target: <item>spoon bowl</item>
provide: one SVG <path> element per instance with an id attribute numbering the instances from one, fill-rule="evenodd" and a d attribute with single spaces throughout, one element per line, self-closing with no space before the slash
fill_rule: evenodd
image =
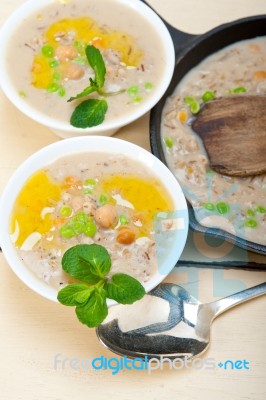
<path id="1" fill-rule="evenodd" d="M 117 305 L 111 308 L 107 319 L 96 330 L 98 338 L 105 347 L 117 354 L 131 358 L 159 359 L 165 357 L 172 359 L 179 358 L 193 358 L 202 354 L 208 348 L 210 341 L 211 324 L 214 318 L 231 307 L 266 293 L 266 282 L 213 302 L 204 304 L 192 297 L 189 292 L 179 285 L 168 283 L 162 283 L 154 289 L 141 300 L 130 306 Z"/>
<path id="2" fill-rule="evenodd" d="M 224 175 L 245 177 L 246 176 L 260 175 L 266 172 L 266 132 L 265 128 L 266 124 L 266 95 L 231 95 L 207 102 L 200 110 L 192 123 L 192 128 L 201 138 L 209 158 L 210 167 L 219 173 Z"/>

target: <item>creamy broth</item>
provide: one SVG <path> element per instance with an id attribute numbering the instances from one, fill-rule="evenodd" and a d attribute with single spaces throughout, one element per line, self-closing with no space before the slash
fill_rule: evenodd
<path id="1" fill-rule="evenodd" d="M 58 1 L 21 22 L 11 43 L 8 58 L 10 73 L 20 95 L 40 112 L 63 121 L 69 121 L 72 113 L 79 101 L 67 102 L 70 97 L 76 95 L 89 85 L 89 79 L 93 77 L 93 73 L 84 55 L 84 46 L 91 44 L 98 48 L 103 56 L 107 71 L 104 88 L 105 92 L 120 92 L 120 94 L 107 97 L 108 111 L 105 120 L 109 121 L 118 116 L 129 114 L 133 108 L 140 107 L 152 94 L 155 87 L 160 84 L 163 75 L 164 61 L 161 38 L 149 23 L 135 12 L 133 8 L 123 4 L 113 8 L 111 1 L 108 7 L 100 0 L 70 0 L 65 3 Z M 59 46 L 69 50 L 66 58 L 61 59 L 61 52 Z M 90 97 L 99 98 L 98 93 L 93 93 Z M 128 16 L 129 10 L 131 15 L 130 20 Z"/>
<path id="2" fill-rule="evenodd" d="M 157 262 L 153 219 L 158 212 L 168 212 L 173 211 L 173 201 L 163 185 L 148 171 L 144 165 L 122 155 L 113 156 L 107 153 L 82 153 L 61 158 L 32 176 L 25 184 L 18 196 L 13 209 L 11 224 L 11 237 L 23 262 L 40 278 L 57 289 L 69 283 L 69 278 L 63 271 L 61 265 L 62 256 L 67 249 L 77 244 L 84 243 L 90 244 L 95 243 L 103 245 L 109 252 L 112 262 L 112 268 L 111 273 L 121 272 L 129 274 L 143 282 L 147 282 L 157 269 Z"/>
<path id="3" fill-rule="evenodd" d="M 181 185 L 186 196 L 193 206 L 197 220 L 203 225 L 209 227 L 218 227 L 237 236 L 256 243 L 266 245 L 266 175 L 254 177 L 241 178 L 225 176 L 210 170 L 207 155 L 200 139 L 191 129 L 190 124 L 193 117 L 188 101 L 191 96 L 199 105 L 203 103 L 202 96 L 208 92 L 216 98 L 230 95 L 231 93 L 266 94 L 266 38 L 262 37 L 239 42 L 229 46 L 208 57 L 186 75 L 178 85 L 172 95 L 168 98 L 164 108 L 161 129 L 162 134 L 161 138 L 167 163 Z"/>

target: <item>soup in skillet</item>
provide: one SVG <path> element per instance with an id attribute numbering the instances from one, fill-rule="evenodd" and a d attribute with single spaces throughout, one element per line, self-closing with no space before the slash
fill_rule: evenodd
<path id="1" fill-rule="evenodd" d="M 233 44 L 215 53 L 204 60 L 187 74 L 178 85 L 172 95 L 168 98 L 164 108 L 161 127 L 161 138 L 167 163 L 181 185 L 187 198 L 193 206 L 197 220 L 204 226 L 220 228 L 237 236 L 256 243 L 266 245 L 266 175 L 243 178 L 224 176 L 211 170 L 208 163 L 208 158 L 200 138 L 191 129 L 190 123 L 193 117 L 199 110 L 200 105 L 214 98 L 228 96 L 239 93 L 244 94 L 266 94 L 266 38 L 262 37 L 243 41 Z"/>

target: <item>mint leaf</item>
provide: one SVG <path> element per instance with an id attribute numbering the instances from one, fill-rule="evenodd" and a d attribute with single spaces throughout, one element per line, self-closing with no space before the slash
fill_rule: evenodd
<path id="1" fill-rule="evenodd" d="M 111 266 L 111 260 L 108 252 L 103 246 L 95 244 L 87 245 L 89 244 L 81 244 L 73 247 L 67 250 L 64 254 L 62 260 L 62 266 L 64 271 L 68 273 L 73 277 L 81 281 L 87 282 L 93 284 L 98 283 L 104 277 L 109 273 Z"/>
<path id="2" fill-rule="evenodd" d="M 88 96 L 90 94 L 98 90 L 98 87 L 96 86 L 91 85 L 91 86 L 86 87 L 84 90 L 75 96 L 73 97 L 71 97 L 66 101 L 70 102 L 77 99 Z"/>
<path id="3" fill-rule="evenodd" d="M 112 276 L 110 281 L 106 284 L 105 288 L 107 293 L 107 297 L 116 301 L 122 304 L 131 304 L 137 300 L 141 299 L 145 294 L 145 290 L 139 281 L 132 277 L 128 275 L 121 273 L 117 273 Z"/>
<path id="4" fill-rule="evenodd" d="M 72 113 L 70 121 L 71 125 L 75 127 L 84 129 L 90 127 L 96 126 L 102 123 L 104 120 L 108 107 L 106 100 L 92 99 L 88 99 L 79 104 Z"/>
<path id="5" fill-rule="evenodd" d="M 87 249 L 87 245 L 77 245 L 67 250 L 64 254 L 62 260 L 62 267 L 64 271 L 68 273 L 73 277 L 81 281 L 89 283 L 94 284 L 98 283 L 101 279 L 101 277 L 97 276 L 92 272 L 90 268 L 90 264 L 86 261 Z"/>
<path id="6" fill-rule="evenodd" d="M 106 302 L 106 298 L 103 290 L 100 292 L 96 290 L 90 297 L 87 303 L 83 305 L 76 307 L 76 314 L 80 322 L 86 325 L 91 328 L 96 327 L 101 324 L 108 314 L 108 310 Z"/>
<path id="7" fill-rule="evenodd" d="M 95 75 L 95 82 L 98 89 L 102 88 L 104 84 L 106 71 L 105 64 L 102 56 L 100 51 L 95 47 L 91 45 L 87 45 L 85 51 L 86 55 L 89 63 L 90 65 L 94 71 Z"/>
<path id="8" fill-rule="evenodd" d="M 90 264 L 90 268 L 93 274 L 102 278 L 103 278 L 110 272 L 111 266 L 111 259 L 109 254 L 105 247 L 102 246 L 98 244 L 92 244 L 88 245 L 84 244 L 86 245 L 77 245 L 80 246 L 84 246 L 82 247 L 86 249 L 86 255 L 85 253 L 86 261 Z"/>
<path id="9" fill-rule="evenodd" d="M 62 304 L 68 306 L 78 306 L 84 303 L 86 303 L 94 290 L 94 287 L 83 284 L 74 283 L 67 286 L 59 291 L 57 297 L 58 301 Z"/>

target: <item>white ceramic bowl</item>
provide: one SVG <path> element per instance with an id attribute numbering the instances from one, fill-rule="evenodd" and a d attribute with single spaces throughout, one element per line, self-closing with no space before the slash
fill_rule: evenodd
<path id="1" fill-rule="evenodd" d="M 147 292 L 159 284 L 170 272 L 178 260 L 183 250 L 187 238 L 188 228 L 188 214 L 186 201 L 181 188 L 175 178 L 170 171 L 160 160 L 144 149 L 130 142 L 111 137 L 101 136 L 88 136 L 71 138 L 48 145 L 32 155 L 20 165 L 8 182 L 1 196 L 0 203 L 0 245 L 4 255 L 8 263 L 18 277 L 29 287 L 41 295 L 50 300 L 57 301 L 57 291 L 46 283 L 35 276 L 24 264 L 19 257 L 9 234 L 10 217 L 14 203 L 21 189 L 32 174 L 57 159 L 66 155 L 81 152 L 101 152 L 105 149 L 107 153 L 119 154 L 123 154 L 143 164 L 145 168 L 149 168 L 164 185 L 174 201 L 175 212 L 170 216 L 178 222 L 178 227 L 161 236 L 160 243 L 156 242 L 156 251 L 158 246 L 158 270 L 144 286 Z M 109 301 L 108 306 L 115 302 Z"/>
<path id="2" fill-rule="evenodd" d="M 169 33 L 167 29 L 162 21 L 155 12 L 139 0 L 112 0 L 112 5 L 118 14 L 121 6 L 128 8 L 128 21 L 131 25 L 135 23 L 132 17 L 132 11 L 136 12 L 145 24 L 147 22 L 158 34 L 158 38 L 154 37 L 154 44 L 160 39 L 162 44 L 161 49 L 158 53 L 158 57 L 162 59 L 164 64 L 161 76 L 161 80 L 159 84 L 154 86 L 152 94 L 139 105 L 132 107 L 132 112 L 118 117 L 109 121 L 105 121 L 100 125 L 90 128 L 83 129 L 72 127 L 69 121 L 61 121 L 41 112 L 19 95 L 20 88 L 16 87 L 11 78 L 10 71 L 10 62 L 8 56 L 8 52 L 10 49 L 10 42 L 19 25 L 24 22 L 29 15 L 38 14 L 43 8 L 51 3 L 55 3 L 55 0 L 28 0 L 23 5 L 16 9 L 3 25 L 0 34 L 0 46 L 1 50 L 0 67 L 0 85 L 5 94 L 14 105 L 22 112 L 32 119 L 49 128 L 62 138 L 84 135 L 112 135 L 120 128 L 134 121 L 149 111 L 159 100 L 163 95 L 169 84 L 174 70 L 175 58 L 173 43 Z M 111 0 L 101 0 L 109 4 L 110 7 Z M 57 0 L 59 4 L 62 1 Z"/>

